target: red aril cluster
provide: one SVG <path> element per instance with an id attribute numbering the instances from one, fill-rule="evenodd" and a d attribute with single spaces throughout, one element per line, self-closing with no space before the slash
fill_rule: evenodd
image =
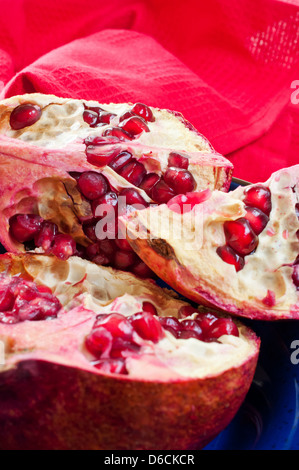
<path id="1" fill-rule="evenodd" d="M 24 321 L 38 321 L 56 318 L 58 313 L 62 307 L 59 300 L 54 296 L 49 288 L 42 286 L 38 286 L 33 282 L 25 280 L 17 276 L 8 278 L 3 275 L 0 278 L 0 323 L 14 324 Z"/>

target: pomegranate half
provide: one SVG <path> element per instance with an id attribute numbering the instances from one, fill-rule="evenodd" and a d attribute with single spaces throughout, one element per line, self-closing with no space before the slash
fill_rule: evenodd
<path id="1" fill-rule="evenodd" d="M 136 206 L 145 208 L 151 203 L 165 203 L 176 195 L 208 188 L 225 191 L 229 189 L 233 167 L 229 161 L 214 151 L 208 141 L 188 122 L 179 113 L 151 107 L 141 103 L 100 104 L 95 101 L 62 98 L 38 93 L 12 97 L 0 102 L 0 240 L 7 250 L 13 252 L 35 251 L 55 255 L 64 260 L 75 254 L 99 264 L 131 271 L 142 277 L 152 276 L 151 272 L 137 256 L 123 237 L 119 235 L 117 217 Z"/>
<path id="2" fill-rule="evenodd" d="M 5 254 L 0 256 L 0 341 L 5 344 L 5 362 L 0 367 L 0 448 L 6 450 L 15 449 L 48 450 L 198 449 L 203 447 L 228 425 L 243 401 L 252 381 L 259 352 L 260 342 L 255 333 L 241 323 L 211 311 L 192 307 L 171 291 L 159 288 L 153 281 L 142 280 L 131 274 L 103 267 L 77 257 L 71 257 L 66 261 L 44 255 L 25 254 L 21 255 Z"/>
<path id="3" fill-rule="evenodd" d="M 265 182 L 238 188 L 228 193 L 218 191 L 210 192 L 206 191 L 174 197 L 168 204 L 149 208 L 144 211 L 136 211 L 121 218 L 121 223 L 126 226 L 128 239 L 131 245 L 148 266 L 173 288 L 191 300 L 223 310 L 235 315 L 262 320 L 299 319 L 299 164 L 276 172 Z"/>

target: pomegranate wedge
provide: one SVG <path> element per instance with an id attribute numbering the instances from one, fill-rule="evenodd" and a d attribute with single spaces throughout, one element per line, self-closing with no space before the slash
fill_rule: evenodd
<path id="1" fill-rule="evenodd" d="M 78 257 L 71 257 L 66 261 L 44 255 L 20 255 L 4 254 L 0 258 L 0 339 L 5 345 L 5 360 L 0 369 L 0 448 L 4 450 L 83 450 L 198 449 L 204 446 L 228 425 L 243 401 L 253 379 L 260 347 L 260 340 L 251 329 L 228 317 L 192 307 L 167 290 L 160 289 L 151 281 L 141 280 L 131 274 L 99 266 Z"/>
<path id="2" fill-rule="evenodd" d="M 31 94 L 9 98 L 0 102 L 0 211 L 1 215 L 0 232 L 0 241 L 9 252 L 33 251 L 53 254 L 64 260 L 75 254 L 99 264 L 127 270 L 144 277 L 154 275 L 133 251 L 120 233 L 117 221 L 118 216 L 132 210 L 132 206 L 145 207 L 152 203 L 158 204 L 166 202 L 174 196 L 204 189 L 227 191 L 231 183 L 232 164 L 212 149 L 208 141 L 179 113 L 150 107 L 142 103 L 100 104 L 94 101 L 59 98 L 51 95 Z M 111 241 L 107 252 L 107 239 Z"/>
<path id="3" fill-rule="evenodd" d="M 136 252 L 151 269 L 176 290 L 191 300 L 223 310 L 235 315 L 264 320 L 299 319 L 299 284 L 298 279 L 299 225 L 298 213 L 299 201 L 299 165 L 277 171 L 266 182 L 238 188 L 231 192 L 225 193 L 219 191 L 198 193 L 198 204 L 194 204 L 196 193 L 175 197 L 166 204 L 140 211 L 133 212 L 121 218 L 120 222 L 126 227 L 128 240 Z"/>

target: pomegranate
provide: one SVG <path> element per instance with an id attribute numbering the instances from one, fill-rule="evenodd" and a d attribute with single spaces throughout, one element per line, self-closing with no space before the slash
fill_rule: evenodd
<path id="1" fill-rule="evenodd" d="M 119 218 L 120 225 L 127 230 L 127 239 L 135 251 L 154 272 L 177 291 L 191 300 L 223 310 L 235 315 L 264 320 L 299 319 L 298 261 L 299 237 L 298 201 L 299 197 L 299 165 L 276 171 L 266 182 L 238 188 L 228 193 L 217 191 L 194 193 L 174 197 L 167 204 L 134 211 Z M 183 211 L 184 206 L 188 207 L 187 211 Z M 197 197 L 198 203 L 193 203 Z"/>
<path id="2" fill-rule="evenodd" d="M 65 261 L 52 256 L 29 254 L 18 255 L 6 254 L 0 256 L 0 339 L 5 343 L 5 364 L 0 370 L 0 448 L 4 450 L 110 450 L 201 449 L 229 424 L 242 403 L 253 379 L 261 342 L 253 331 L 237 320 L 190 306 L 175 295 L 158 287 L 152 282 L 141 280 L 130 274 L 99 266 L 75 256 Z M 191 315 L 182 317 L 180 313 L 189 308 Z"/>
<path id="3" fill-rule="evenodd" d="M 1 214 L 0 231 L 0 241 L 8 251 L 15 252 L 34 251 L 38 253 L 52 254 L 63 260 L 75 254 L 99 264 L 107 265 L 120 269 L 129 270 L 142 277 L 154 276 L 153 272 L 133 253 L 118 226 L 118 217 L 134 209 L 167 202 L 174 197 L 203 189 L 227 191 L 231 182 L 232 164 L 214 151 L 208 141 L 201 135 L 178 113 L 150 107 L 142 103 L 129 103 L 101 105 L 97 102 L 62 98 L 37 93 L 9 98 L 0 102 L 0 210 Z M 113 246 L 112 254 L 105 252 L 97 243 L 107 238 Z"/>

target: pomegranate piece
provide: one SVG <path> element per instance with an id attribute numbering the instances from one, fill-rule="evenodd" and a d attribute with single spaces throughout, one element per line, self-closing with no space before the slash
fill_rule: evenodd
<path id="1" fill-rule="evenodd" d="M 175 196 L 175 191 L 169 186 L 168 186 L 164 180 L 160 180 L 152 189 L 152 199 L 156 202 L 160 204 L 162 204 L 166 203 L 172 198 Z"/>
<path id="2" fill-rule="evenodd" d="M 168 162 L 168 166 L 187 170 L 189 166 L 189 159 L 179 153 L 175 152 L 171 152 L 169 155 Z"/>
<path id="3" fill-rule="evenodd" d="M 176 194 L 185 194 L 194 191 L 196 187 L 196 183 L 194 178 L 192 174 L 187 170 L 179 168 L 168 168 L 164 175 L 164 179 L 167 184 L 174 190 Z"/>
<path id="4" fill-rule="evenodd" d="M 98 115 L 95 111 L 89 110 L 85 110 L 83 113 L 83 118 L 86 123 L 92 127 L 94 127 L 96 124 L 98 120 Z"/>
<path id="5" fill-rule="evenodd" d="M 150 122 L 154 122 L 155 120 L 155 118 L 151 109 L 146 105 L 138 102 L 139 103 L 135 103 L 131 111 L 144 119 L 145 121 Z"/>
<path id="6" fill-rule="evenodd" d="M 72 237 L 70 235 L 64 234 L 58 234 L 54 239 L 50 252 L 50 253 L 63 260 L 67 260 L 70 256 L 73 256 L 76 250 L 76 244 Z"/>
<path id="7" fill-rule="evenodd" d="M 246 214 L 244 217 L 249 221 L 250 225 L 255 233 L 257 235 L 258 235 L 263 231 L 267 224 L 269 220 L 269 217 L 263 212 L 259 209 L 255 207 L 245 206 Z"/>
<path id="8" fill-rule="evenodd" d="M 164 333 L 159 321 L 155 316 L 148 312 L 138 312 L 129 317 L 129 320 L 132 325 L 134 329 L 141 338 L 147 340 L 157 343 L 161 339 L 164 337 Z"/>
<path id="9" fill-rule="evenodd" d="M 231 221 L 226 221 L 224 224 L 224 230 L 226 238 L 227 244 L 241 256 L 247 255 L 253 252 L 256 248 L 258 244 L 258 238 L 251 227 L 247 219 L 243 218 L 239 218 L 239 219 Z"/>
<path id="10" fill-rule="evenodd" d="M 129 134 L 135 136 L 140 134 L 143 132 L 149 132 L 149 129 L 147 125 L 143 119 L 139 117 L 135 116 L 133 116 L 122 122 L 121 127 L 123 129 Z"/>
<path id="11" fill-rule="evenodd" d="M 234 251 L 230 246 L 226 245 L 223 246 L 219 247 L 218 247 L 216 251 L 217 253 L 224 262 L 234 265 L 237 272 L 241 270 L 245 265 L 245 261 L 243 256 L 241 256 Z"/>
<path id="12" fill-rule="evenodd" d="M 139 186 L 141 183 L 146 173 L 146 172 L 145 168 L 143 164 L 135 160 L 132 160 L 132 161 L 128 163 L 118 171 L 118 174 L 124 178 L 129 182 L 135 186 Z"/>
<path id="13" fill-rule="evenodd" d="M 34 240 L 36 247 L 40 247 L 46 252 L 49 250 L 54 240 L 54 239 L 58 233 L 58 229 L 57 225 L 51 222 L 43 221 L 40 228 L 39 232 L 35 235 Z"/>
<path id="14" fill-rule="evenodd" d="M 98 358 L 105 357 L 109 357 L 110 352 L 112 347 L 113 337 L 112 333 L 103 327 L 97 327 L 92 330 L 90 334 L 86 337 L 85 346 L 89 352 Z"/>
<path id="15" fill-rule="evenodd" d="M 222 336 L 223 335 L 228 335 L 239 336 L 239 333 L 238 328 L 234 322 L 230 319 L 226 318 L 219 318 L 212 324 L 210 329 L 208 333 L 210 339 L 216 339 Z"/>
<path id="16" fill-rule="evenodd" d="M 28 103 L 17 106 L 11 113 L 10 118 L 10 124 L 11 128 L 15 130 L 19 130 L 32 125 L 40 119 L 42 112 L 41 108 L 37 105 Z"/>
<path id="17" fill-rule="evenodd" d="M 16 214 L 9 219 L 10 235 L 16 240 L 21 243 L 28 241 L 33 240 L 34 236 L 38 233 L 41 227 L 43 220 L 40 216 L 32 214 Z"/>
<path id="18" fill-rule="evenodd" d="M 78 187 L 81 192 L 86 198 L 90 200 L 94 200 L 102 196 L 107 192 L 109 188 L 109 184 L 107 180 L 103 174 L 90 171 L 86 172 L 83 172 L 78 179 Z"/>
<path id="19" fill-rule="evenodd" d="M 244 190 L 244 197 L 243 201 L 246 205 L 258 208 L 268 216 L 269 216 L 272 207 L 271 198 L 271 192 L 269 188 L 265 186 L 261 185 L 254 185 L 249 187 Z"/>

